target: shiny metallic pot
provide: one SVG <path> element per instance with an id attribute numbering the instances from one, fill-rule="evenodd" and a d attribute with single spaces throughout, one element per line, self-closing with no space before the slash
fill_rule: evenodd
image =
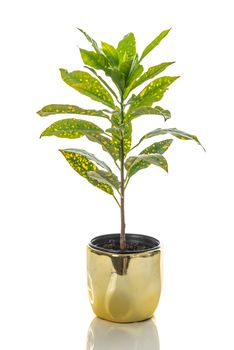
<path id="1" fill-rule="evenodd" d="M 120 323 L 141 321 L 151 318 L 159 302 L 161 290 L 161 257 L 160 242 L 152 237 L 133 234 L 127 234 L 127 242 L 133 243 L 137 242 L 145 244 L 145 249 L 136 252 L 126 251 L 123 253 L 103 248 L 105 242 L 120 240 L 118 234 L 112 234 L 96 237 L 91 241 L 87 248 L 87 265 L 89 297 L 92 308 L 95 314 L 99 317 L 106 320 Z"/>

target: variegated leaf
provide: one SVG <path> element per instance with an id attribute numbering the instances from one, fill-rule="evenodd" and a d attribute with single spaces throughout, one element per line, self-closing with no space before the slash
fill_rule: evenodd
<path id="1" fill-rule="evenodd" d="M 62 138 L 68 138 L 72 139 L 79 138 L 85 135 L 99 134 L 103 132 L 103 130 L 99 127 L 93 123 L 88 121 L 72 118 L 68 118 L 70 119 L 65 119 L 57 121 L 52 124 L 46 129 L 43 131 L 40 137 L 47 136 L 54 136 Z"/>
<path id="2" fill-rule="evenodd" d="M 80 49 L 81 56 L 84 63 L 84 64 L 92 67 L 96 69 L 100 69 L 106 71 L 108 70 L 109 64 L 105 56 L 102 54 L 91 51 L 83 50 L 85 49 Z"/>
<path id="3" fill-rule="evenodd" d="M 146 86 L 137 96 L 133 96 L 129 101 L 130 107 L 129 111 L 131 111 L 134 109 L 144 106 L 152 106 L 153 103 L 161 100 L 164 94 L 168 88 L 175 80 L 179 78 L 178 76 L 173 77 L 165 76 L 157 79 L 156 79 Z"/>
<path id="4" fill-rule="evenodd" d="M 131 122 L 126 122 L 124 125 L 116 128 L 113 126 L 112 131 L 111 129 L 112 135 L 112 142 L 115 146 L 116 150 L 118 150 L 118 158 L 116 159 L 120 159 L 122 158 L 121 145 L 121 140 L 123 136 L 124 142 L 124 153 L 125 157 L 126 155 L 129 151 L 131 149 L 132 135 L 132 126 Z M 116 132 L 113 130 L 116 129 Z"/>
<path id="5" fill-rule="evenodd" d="M 74 114 L 92 116 L 96 116 L 105 118 L 109 119 L 109 115 L 105 114 L 103 110 L 96 110 L 84 109 L 79 107 L 75 105 L 52 104 L 51 104 L 44 107 L 39 111 L 37 112 L 40 116 L 45 117 L 50 115 L 59 114 Z"/>
<path id="6" fill-rule="evenodd" d="M 151 67 L 143 74 L 142 74 L 140 78 L 135 81 L 131 87 L 131 90 L 135 89 L 137 87 L 147 81 L 154 78 L 156 76 L 165 70 L 166 68 L 176 62 L 166 62 L 155 66 Z"/>
<path id="7" fill-rule="evenodd" d="M 97 165 L 102 167 L 103 168 L 108 172 L 111 172 L 111 170 L 107 164 L 103 161 L 99 160 L 94 154 L 82 149 L 77 149 L 71 148 L 69 149 L 64 149 L 63 151 L 75 153 L 85 156 L 87 159 L 93 162 Z"/>
<path id="8" fill-rule="evenodd" d="M 118 191 L 120 187 L 120 183 L 117 176 L 114 173 L 110 172 L 112 171 L 108 172 L 101 170 L 97 170 L 95 171 L 90 171 L 89 170 L 88 175 L 91 179 L 96 180 L 100 183 L 103 183 L 108 185 L 114 188 Z"/>
<path id="9" fill-rule="evenodd" d="M 92 184 L 96 187 L 111 195 L 115 194 L 114 193 L 112 187 L 109 185 L 98 181 L 93 179 L 88 176 L 88 172 L 98 170 L 97 166 L 94 164 L 85 156 L 76 152 L 65 150 L 60 150 L 60 151 L 73 169 L 80 175 L 85 178 Z"/>
<path id="10" fill-rule="evenodd" d="M 144 168 L 146 168 L 142 166 L 142 161 L 149 163 L 149 165 L 152 164 L 159 166 L 167 172 L 168 172 L 168 165 L 166 160 L 162 155 L 158 154 L 144 154 L 134 157 L 130 157 L 129 160 L 132 164 L 129 168 L 127 172 L 127 174 L 128 178 L 129 178 L 135 174 L 140 170 Z"/>
<path id="11" fill-rule="evenodd" d="M 158 35 L 144 50 L 141 56 L 140 61 L 142 61 L 142 59 L 150 53 L 161 41 L 170 31 L 172 29 L 167 29 L 169 30 L 165 30 Z"/>
<path id="12" fill-rule="evenodd" d="M 149 154 L 161 154 L 165 153 L 170 146 L 173 140 L 172 139 L 168 139 L 163 141 L 153 143 L 153 144 L 145 148 L 140 154 L 140 155 Z M 126 170 L 130 170 L 128 169 L 132 168 L 130 173 L 134 174 L 140 170 L 146 168 L 150 167 L 150 163 L 142 159 L 139 161 L 134 165 L 133 165 L 135 161 L 135 157 L 130 157 L 126 160 L 125 165 Z"/>
<path id="13" fill-rule="evenodd" d="M 130 34 L 125 35 L 123 39 L 119 42 L 117 49 L 119 59 L 120 63 L 124 61 L 125 61 L 126 56 L 127 56 L 129 60 L 133 60 L 134 57 L 136 53 L 136 43 L 135 38 L 133 33 L 128 33 Z"/>
<path id="14" fill-rule="evenodd" d="M 102 50 L 112 66 L 118 66 L 119 62 L 119 59 L 117 50 L 111 45 L 105 42 L 102 42 Z"/>
<path id="15" fill-rule="evenodd" d="M 70 73 L 66 70 L 64 69 L 60 69 L 62 79 L 63 79 L 65 83 L 74 88 L 74 89 L 96 101 L 100 102 L 114 109 L 115 107 L 114 102 L 111 95 L 101 83 L 87 72 L 79 71 L 74 71 Z"/>
<path id="16" fill-rule="evenodd" d="M 114 145 L 113 141 L 108 138 L 107 137 L 97 133 L 93 133 L 93 134 L 86 135 L 89 140 L 93 142 L 95 142 L 101 145 L 103 150 L 109 153 L 111 156 L 115 161 L 118 159 L 119 159 L 119 149 L 117 149 L 115 143 Z"/>
<path id="17" fill-rule="evenodd" d="M 118 97 L 115 92 L 105 80 L 92 68 L 87 66 L 83 66 L 92 72 L 109 91 L 116 99 L 117 101 L 118 99 Z M 109 68 L 106 73 L 108 75 L 110 70 Z M 117 108 L 116 106 L 115 109 Z"/>
<path id="18" fill-rule="evenodd" d="M 150 132 L 145 135 L 140 139 L 139 144 L 144 140 L 155 136 L 166 134 L 170 134 L 174 136 L 179 139 L 184 140 L 193 140 L 198 144 L 205 150 L 204 148 L 196 136 L 174 128 L 164 129 L 158 128 Z"/>
<path id="19" fill-rule="evenodd" d="M 127 120 L 131 120 L 143 115 L 156 115 L 163 116 L 164 120 L 166 121 L 166 120 L 171 118 L 171 114 L 169 110 L 166 110 L 159 106 L 155 106 L 157 107 L 140 107 L 135 110 L 131 113 L 127 114 Z"/>

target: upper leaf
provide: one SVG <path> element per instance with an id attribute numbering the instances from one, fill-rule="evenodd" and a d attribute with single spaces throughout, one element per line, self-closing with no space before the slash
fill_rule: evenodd
<path id="1" fill-rule="evenodd" d="M 88 121 L 72 118 L 68 118 L 70 119 L 65 119 L 57 121 L 52 124 L 46 129 L 43 131 L 40 137 L 47 136 L 54 136 L 62 138 L 71 138 L 69 139 L 79 138 L 85 135 L 94 134 L 98 133 L 99 134 L 103 132 L 103 130 L 99 127 L 93 123 Z"/>
<path id="2" fill-rule="evenodd" d="M 84 63 L 85 64 L 92 67 L 96 69 L 100 69 L 106 71 L 108 70 L 109 64 L 107 60 L 104 55 L 92 51 L 88 51 L 83 49 L 80 49 L 81 56 Z"/>
<path id="3" fill-rule="evenodd" d="M 106 114 L 101 110 L 89 110 L 81 108 L 75 105 L 52 104 L 51 104 L 44 107 L 39 111 L 37 113 L 41 116 L 43 117 L 56 114 L 76 114 L 83 115 L 96 116 L 105 118 L 109 119 L 109 116 Z"/>
<path id="4" fill-rule="evenodd" d="M 95 70 L 96 69 L 91 68 L 87 66 L 84 67 L 88 69 L 103 83 L 103 84 L 111 93 L 114 97 L 115 95 L 115 97 L 118 101 L 118 98 L 115 92 L 105 80 L 99 75 L 98 74 Z M 110 70 L 109 68 L 106 72 L 107 75 L 109 75 Z"/>
<path id="5" fill-rule="evenodd" d="M 130 34 L 125 35 L 123 39 L 119 42 L 117 49 L 119 59 L 120 63 L 124 61 L 126 61 L 126 57 L 128 57 L 129 60 L 133 60 L 134 57 L 136 53 L 136 43 L 135 38 L 133 33 L 128 33 Z"/>
<path id="6" fill-rule="evenodd" d="M 101 51 L 97 44 L 95 40 L 90 37 L 86 32 L 79 28 L 77 28 L 86 38 L 91 44 L 97 53 L 101 53 Z"/>
<path id="7" fill-rule="evenodd" d="M 173 77 L 165 76 L 157 79 L 156 79 L 146 86 L 137 96 L 133 95 L 129 101 L 130 107 L 129 111 L 133 111 L 132 110 L 142 106 L 151 106 L 153 103 L 161 100 L 164 94 L 168 88 L 175 80 L 179 78 L 178 76 Z"/>
<path id="8" fill-rule="evenodd" d="M 117 50 L 111 45 L 107 43 L 103 42 L 102 43 L 102 50 L 112 66 L 118 66 L 119 62 L 119 59 Z"/>
<path id="9" fill-rule="evenodd" d="M 169 30 L 165 30 L 158 35 L 144 50 L 141 56 L 140 61 L 154 49 L 161 41 L 169 32 L 172 29 L 167 29 Z"/>
<path id="10" fill-rule="evenodd" d="M 111 170 L 107 164 L 103 161 L 99 160 L 95 155 L 85 150 L 81 149 L 77 149 L 71 148 L 72 149 L 67 149 L 63 150 L 63 151 L 75 153 L 85 156 L 87 159 L 95 163 L 95 164 L 100 166 L 109 172 L 111 172 Z"/>
<path id="11" fill-rule="evenodd" d="M 93 179 L 88 176 L 88 172 L 98 170 L 97 166 L 90 161 L 87 157 L 82 154 L 80 154 L 71 150 L 60 150 L 60 151 L 71 166 L 73 169 L 83 177 L 87 179 L 91 184 L 111 195 L 115 194 L 114 193 L 112 187 L 107 184 L 99 182 L 99 181 Z"/>
<path id="12" fill-rule="evenodd" d="M 164 120 L 166 121 L 166 120 L 171 118 L 171 114 L 169 110 L 165 110 L 161 107 L 160 106 L 156 106 L 154 107 L 140 107 L 135 110 L 127 115 L 127 120 L 131 120 L 136 118 L 142 115 L 156 115 L 163 116 Z"/>
<path id="13" fill-rule="evenodd" d="M 120 187 L 120 183 L 117 176 L 113 173 L 111 171 L 107 172 L 102 170 L 97 170 L 95 171 L 90 171 L 88 172 L 88 176 L 92 179 L 97 180 L 98 182 L 106 184 L 114 188 L 118 191 Z"/>
<path id="14" fill-rule="evenodd" d="M 92 99 L 96 101 L 100 102 L 114 109 L 115 107 L 112 97 L 110 94 L 100 82 L 88 73 L 87 72 L 79 71 L 74 71 L 70 73 L 68 73 L 68 71 L 64 69 L 60 69 L 62 80 L 63 78 L 64 82 L 78 91 L 82 94 L 88 96 Z"/>
<path id="15" fill-rule="evenodd" d="M 166 68 L 176 62 L 166 62 L 155 66 L 151 67 L 138 79 L 133 84 L 131 88 L 131 90 L 135 89 L 135 88 L 148 80 L 152 79 L 159 74 L 165 70 Z"/>
<path id="16" fill-rule="evenodd" d="M 165 129 L 158 128 L 148 133 L 141 138 L 139 143 L 140 143 L 144 140 L 155 136 L 166 134 L 170 134 L 182 140 L 193 140 L 197 143 L 205 150 L 204 148 L 196 136 L 182 131 L 175 128 Z"/>

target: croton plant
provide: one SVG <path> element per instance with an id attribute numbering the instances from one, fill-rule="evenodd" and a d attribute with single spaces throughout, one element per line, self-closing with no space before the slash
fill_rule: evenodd
<path id="1" fill-rule="evenodd" d="M 105 106 L 100 109 L 85 109 L 76 105 L 62 104 L 50 104 L 41 109 L 38 114 L 43 117 L 56 114 L 70 114 L 103 118 L 109 123 L 108 128 L 104 130 L 95 123 L 77 118 L 68 118 L 56 121 L 42 132 L 41 137 L 46 136 L 74 139 L 86 136 L 89 141 L 98 143 L 104 151 L 108 153 L 112 159 L 112 164 L 108 165 L 89 151 L 82 149 L 60 149 L 61 153 L 75 171 L 89 182 L 112 197 L 120 208 L 121 217 L 120 248 L 123 252 L 126 248 L 125 219 L 125 190 L 131 179 L 137 172 L 148 167 L 153 164 L 168 172 L 168 164 L 164 154 L 170 146 L 173 140 L 172 138 L 153 143 L 139 152 L 135 150 L 145 140 L 159 136 L 169 134 L 181 140 L 193 140 L 201 145 L 196 136 L 174 128 L 157 128 L 142 136 L 136 144 L 132 146 L 132 122 L 143 115 L 156 115 L 161 117 L 166 121 L 171 117 L 171 113 L 157 104 L 163 97 L 165 92 L 172 83 L 180 77 L 176 76 L 157 76 L 175 62 L 164 62 L 151 67 L 145 70 L 142 64 L 144 59 L 161 41 L 169 33 L 170 29 L 162 32 L 146 47 L 140 56 L 136 51 L 136 41 L 133 33 L 129 33 L 118 43 L 117 48 L 105 42 L 101 42 L 101 47 L 85 32 L 80 29 L 92 47 L 92 51 L 80 49 L 81 56 L 87 71 L 78 70 L 69 72 L 65 69 L 60 69 L 61 77 L 65 83 L 82 94 Z M 143 88 L 136 94 L 132 92 L 142 84 Z M 99 75 L 98 71 L 103 71 L 104 75 Z"/>

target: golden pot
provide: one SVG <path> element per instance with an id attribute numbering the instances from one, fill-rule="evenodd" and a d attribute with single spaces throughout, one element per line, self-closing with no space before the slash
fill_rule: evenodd
<path id="1" fill-rule="evenodd" d="M 97 317 L 110 321 L 123 323 L 141 321 L 151 318 L 159 302 L 161 290 L 161 273 L 160 268 L 161 254 L 159 241 L 154 238 L 147 236 L 131 234 L 126 234 L 127 242 L 144 242 L 146 249 L 137 252 L 125 251 L 125 253 L 103 248 L 103 244 L 113 240 L 118 241 L 120 236 L 116 234 L 95 237 L 87 247 L 87 265 L 89 298 L 93 310 Z"/>

